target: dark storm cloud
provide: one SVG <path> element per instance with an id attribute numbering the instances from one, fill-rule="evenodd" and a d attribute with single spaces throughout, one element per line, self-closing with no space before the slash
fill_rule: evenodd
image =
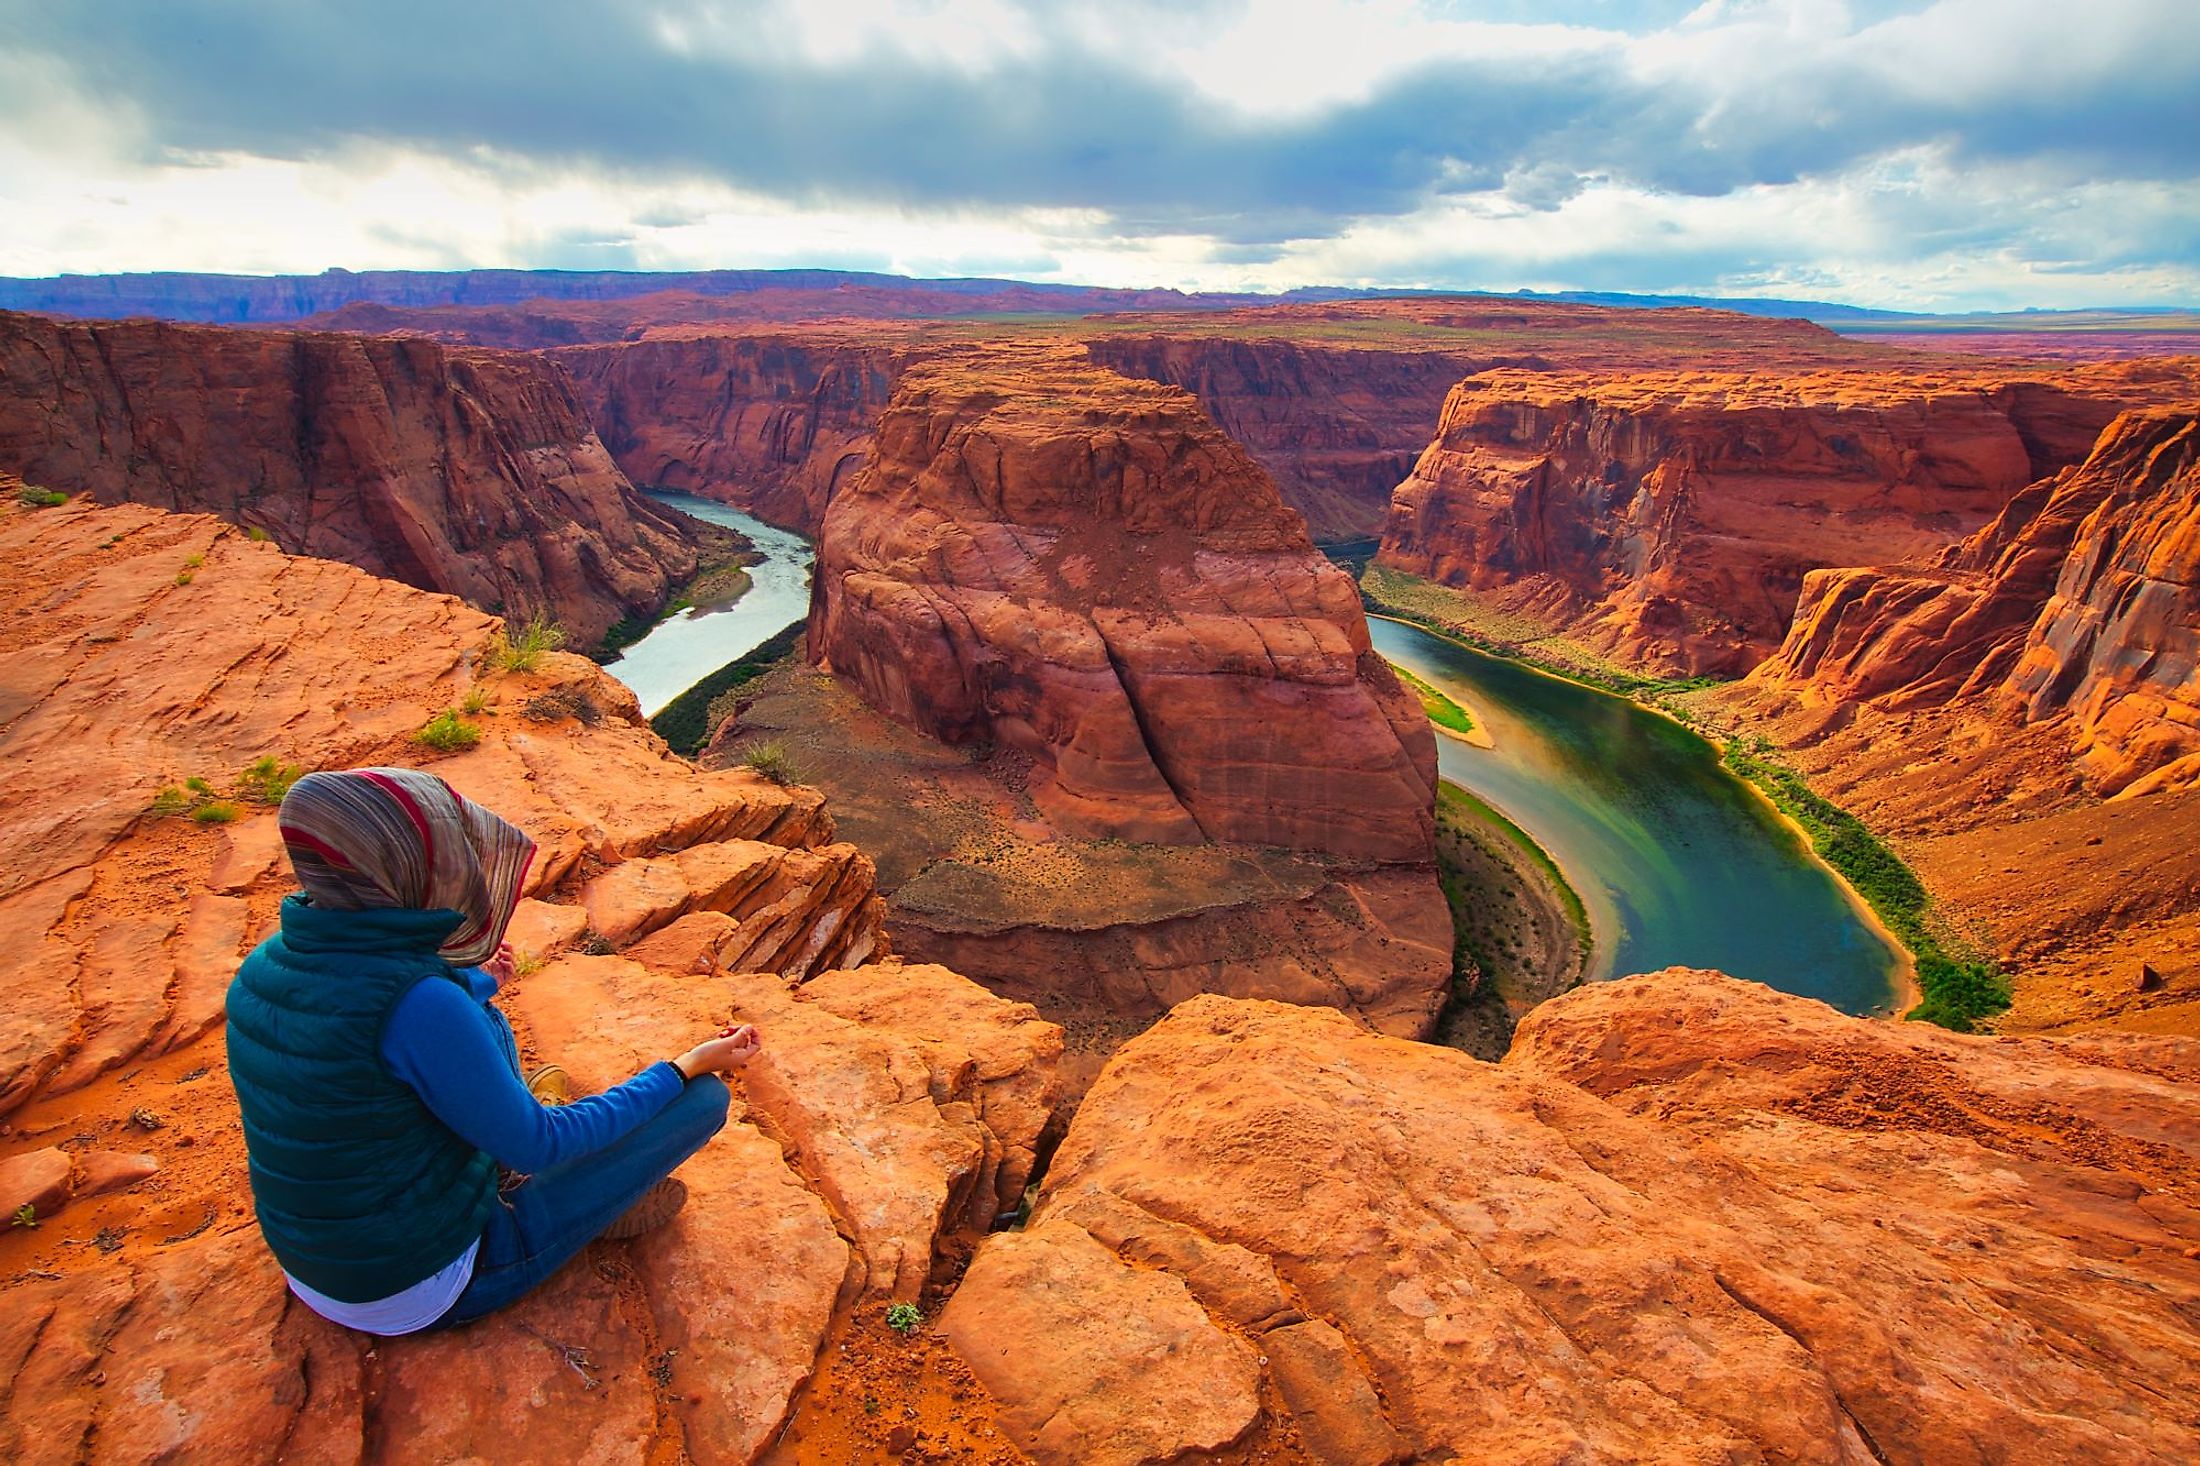
<path id="1" fill-rule="evenodd" d="M 1198 232 L 1238 248 L 1335 233 L 1351 218 L 1409 213 L 1436 196 L 1504 186 L 1524 208 L 1554 208 L 1593 179 L 1700 197 L 1830 173 L 1909 144 L 1935 144 L 1960 159 L 2036 165 L 2060 177 L 2190 180 L 2200 175 L 2200 100 L 2191 30 L 2168 4 L 2160 44 L 2099 76 L 2029 75 L 2013 64 L 2006 85 L 1956 103 L 1922 85 L 1939 58 L 1915 56 L 1916 77 L 1837 48 L 1766 55 L 1763 75 L 1643 74 L 1616 45 L 1536 58 L 1440 59 L 1393 77 L 1370 98 L 1283 121 L 1238 115 L 1162 71 L 1083 53 L 1034 9 L 1042 43 L 1032 54 L 967 71 L 877 48 L 840 63 L 675 46 L 656 21 L 694 19 L 698 6 L 622 9 L 570 0 L 515 5 L 383 0 L 370 3 L 114 0 L 11 10 L 0 22 L 0 46 L 51 67 L 82 95 L 138 110 L 161 154 L 240 151 L 271 157 L 326 157 L 366 141 L 417 147 L 482 166 L 587 167 L 644 178 L 708 177 L 793 201 L 1100 208 L 1123 234 Z M 721 24 L 769 26 L 767 11 L 709 6 Z M 1608 7 L 1579 0 L 1569 14 L 1590 19 Z"/>

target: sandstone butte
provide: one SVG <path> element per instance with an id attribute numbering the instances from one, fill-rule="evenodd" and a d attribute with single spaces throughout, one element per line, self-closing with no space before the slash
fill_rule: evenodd
<path id="1" fill-rule="evenodd" d="M 783 1431 L 822 1355 L 879 1299 L 911 1296 L 1021 1196 L 1056 1102 L 1060 1030 L 949 971 L 885 959 L 868 859 L 832 836 L 816 792 L 688 766 L 649 733 L 629 694 L 582 659 L 553 653 L 535 671 L 490 677 L 480 653 L 497 623 L 457 602 L 253 541 L 217 519 L 134 506 L 21 509 L 11 489 L 0 532 L 9 562 L 4 629 L 0 884 L 0 1006 L 0 1188 L 35 1221 L 0 1240 L 0 1460 L 83 1461 L 754 1460 Z M 666 1231 L 570 1268 L 522 1306 L 461 1334 L 380 1342 L 334 1328 L 291 1301 L 252 1224 L 235 1108 L 222 1061 L 221 998 L 240 954 L 267 929 L 289 882 L 271 812 L 243 799 L 229 824 L 148 815 L 157 788 L 197 774 L 226 792 L 238 770 L 265 754 L 314 766 L 420 763 L 527 828 L 542 846 L 512 933 L 530 969 L 504 1000 L 532 1062 L 560 1061 L 584 1089 L 613 1083 L 734 1016 L 761 1025 L 772 1046 L 743 1076 L 734 1122 L 688 1169 L 696 1199 Z M 478 746 L 440 758 L 411 739 L 429 715 L 479 691 Z"/>
<path id="2" fill-rule="evenodd" d="M 2200 1450 L 2200 1044 L 2163 1038 L 1987 1039 L 1840 1016 L 1822 1005 L 1709 973 L 1676 969 L 1578 989 L 1535 1010 L 1501 1065 L 1371 1033 L 1330 1011 L 1210 996 L 1193 999 L 1119 1051 L 1087 1095 L 1047 1174 L 1029 1227 L 982 1244 L 940 1324 L 992 1392 L 1012 1438 L 1039 1462 L 1117 1466 L 1205 1458 L 1391 1462 L 2180 1462 Z"/>
<path id="3" fill-rule="evenodd" d="M 1378 560 L 1385 566 L 1489 596 L 1627 663 L 1670 673 L 1740 676 L 1778 647 L 1793 618 L 1805 575 L 1818 568 L 1930 558 L 1991 521 L 2024 486 L 2078 462 L 2122 407 L 2190 398 L 2194 364 L 2149 362 L 2075 367 L 2048 377 L 2029 367 L 1844 367 L 1838 370 L 1596 373 L 1495 370 L 1462 380 L 1449 397 L 1435 438 L 1395 495 Z"/>
<path id="4" fill-rule="evenodd" d="M 811 621 L 811 654 L 891 715 L 947 743 L 1004 741 L 1037 759 L 1032 796 L 1056 828 L 1079 836 L 1181 844 L 1219 841 L 1301 848 L 1375 860 L 1426 862 L 1430 857 L 1434 747 L 1424 714 L 1369 645 L 1353 582 L 1317 551 L 1266 475 L 1212 425 L 1190 394 L 1082 366 L 1073 355 L 931 363 L 907 373 L 879 424 L 873 454 L 832 500 L 822 540 Z"/>
<path id="5" fill-rule="evenodd" d="M 562 371 L 537 356 L 444 347 L 432 341 L 180 326 L 157 322 L 77 323 L 0 312 L 0 467 L 58 491 L 213 513 L 266 534 L 290 551 L 346 561 L 380 575 L 524 618 L 539 611 L 558 621 L 578 645 L 594 643 L 623 616 L 652 614 L 697 564 L 691 538 L 670 515 L 636 493 L 597 437 Z"/>

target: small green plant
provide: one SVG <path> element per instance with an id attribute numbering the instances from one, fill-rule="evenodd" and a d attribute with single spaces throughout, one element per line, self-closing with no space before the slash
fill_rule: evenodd
<path id="1" fill-rule="evenodd" d="M 201 776 L 190 776 L 185 781 L 184 787 L 191 794 L 200 798 L 211 797 L 215 791 L 209 781 Z"/>
<path id="2" fill-rule="evenodd" d="M 191 584 L 194 579 L 194 573 L 187 569 L 178 572 L 174 578 L 174 585 L 180 588 Z"/>
<path id="3" fill-rule="evenodd" d="M 306 771 L 298 765 L 283 763 L 271 755 L 264 755 L 246 768 L 238 777 L 239 791 L 254 802 L 266 805 L 278 805 L 290 788 Z"/>
<path id="4" fill-rule="evenodd" d="M 173 785 L 165 785 L 158 791 L 148 809 L 149 814 L 161 818 L 179 816 L 188 812 L 194 801 L 180 788 Z"/>
<path id="5" fill-rule="evenodd" d="M 742 763 L 748 768 L 774 783 L 783 786 L 801 783 L 800 772 L 790 760 L 783 745 L 775 741 L 754 745 L 743 752 Z"/>
<path id="6" fill-rule="evenodd" d="M 460 705 L 460 711 L 467 715 L 479 715 L 488 709 L 490 701 L 490 694 L 485 686 L 477 684 L 468 690 Z"/>
<path id="7" fill-rule="evenodd" d="M 268 542 L 271 538 L 267 530 L 258 526 L 246 526 L 243 532 L 249 541 L 256 543 Z"/>
<path id="8" fill-rule="evenodd" d="M 188 570 L 195 570 L 204 566 L 206 556 L 202 553 L 195 553 L 185 558 L 184 567 Z"/>
<path id="9" fill-rule="evenodd" d="M 191 820 L 203 826 L 226 824 L 234 821 L 241 815 L 241 808 L 234 802 L 216 799 L 200 804 L 191 811 Z"/>
<path id="10" fill-rule="evenodd" d="M 454 752 L 472 748 L 480 742 L 481 730 L 477 725 L 464 721 L 455 709 L 447 709 L 428 722 L 414 735 L 415 741 L 439 752 Z"/>
<path id="11" fill-rule="evenodd" d="M 11 1227 L 35 1228 L 39 1225 L 34 1204 L 27 1203 L 18 1207 L 14 1212 L 10 1223 Z"/>
<path id="12" fill-rule="evenodd" d="M 924 1317 L 920 1308 L 915 1304 L 904 1302 L 890 1306 L 886 1314 L 886 1323 L 893 1330 L 905 1337 L 909 1336 L 923 1323 Z"/>
<path id="13" fill-rule="evenodd" d="M 493 634 L 488 652 L 491 662 L 503 672 L 526 672 L 534 670 L 543 655 L 563 647 L 567 638 L 563 629 L 541 613 L 537 613 L 514 633 L 508 628 Z"/>
<path id="14" fill-rule="evenodd" d="M 514 965 L 515 976 L 527 977 L 542 969 L 545 964 L 544 957 L 529 950 L 522 949 L 515 952 Z"/>
<path id="15" fill-rule="evenodd" d="M 18 492 L 19 503 L 30 508 L 44 508 L 57 507 L 67 502 L 69 497 L 66 493 L 26 484 Z"/>

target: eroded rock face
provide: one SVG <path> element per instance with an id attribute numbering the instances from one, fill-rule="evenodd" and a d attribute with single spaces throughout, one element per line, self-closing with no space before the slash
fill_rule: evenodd
<path id="1" fill-rule="evenodd" d="M 0 955 L 0 996 L 15 1019 L 0 1037 L 0 1113 L 38 1092 L 82 1088 L 122 1062 L 184 1047 L 213 1028 L 238 957 L 264 934 L 288 875 L 271 813 L 240 794 L 239 772 L 262 757 L 310 768 L 422 763 L 530 832 L 539 844 L 526 892 L 581 907 L 583 922 L 522 921 L 538 958 L 580 938 L 587 919 L 607 923 L 626 942 L 693 910 L 726 913 L 741 927 L 746 968 L 802 975 L 863 961 L 883 948 L 869 860 L 833 837 L 816 791 L 780 788 L 745 772 L 701 772 L 671 756 L 647 729 L 630 694 L 577 656 L 551 655 L 536 673 L 493 676 L 481 653 L 498 623 L 448 597 L 425 594 L 334 563 L 290 556 L 208 516 L 73 503 L 54 509 L 0 509 L 0 543 L 16 568 L 3 589 L 10 643 L 0 665 L 1 749 L 15 773 L 0 790 L 0 816 L 13 836 L 0 853 L 0 918 L 16 938 Z M 417 729 L 473 691 L 483 698 L 478 747 L 443 758 L 413 740 Z M 237 818 L 223 824 L 148 815 L 159 789 L 194 778 L 229 798 Z"/>
<path id="2" fill-rule="evenodd" d="M 1460 383 L 1447 403 L 1438 435 L 1396 494 L 1380 557 L 1383 564 L 1447 584 L 1495 594 L 1627 661 L 1674 672 L 1740 674 L 1762 660 L 1787 634 L 1807 572 L 1831 566 L 1927 561 L 1991 520 L 2028 483 L 2078 461 L 2123 401 L 2164 390 L 2152 369 L 2088 368 L 2052 385 L 1964 371 L 1592 374 L 1489 372 Z M 1889 597 L 1914 597 L 1914 587 L 1887 586 Z"/>
<path id="3" fill-rule="evenodd" d="M 829 335 L 718 335 L 700 333 L 556 352 L 610 452 L 633 482 L 723 500 L 770 522 L 816 535 L 829 493 L 859 466 L 909 350 Z"/>
<path id="4" fill-rule="evenodd" d="M 653 612 L 697 563 L 676 520 L 635 493 L 592 430 L 561 371 L 533 356 L 446 347 L 424 340 L 184 327 L 145 321 L 87 324 L 0 313 L 0 467 L 51 489 L 172 509 L 203 510 L 264 532 L 290 551 L 350 562 L 377 574 L 522 618 L 540 611 L 558 620 L 577 643 L 593 643 L 620 617 Z"/>
<path id="5" fill-rule="evenodd" d="M 1934 1461 L 2182 1461 L 2199 1449 L 2200 1256 L 2200 1046 L 2165 1039 L 1989 1040 L 1864 1019 L 1720 976 L 1676 970 L 1581 988 L 1536 1010 L 1501 1067 L 1374 1034 L 1322 1010 L 1200 996 L 1119 1052 L 1090 1091 L 1050 1169 L 1030 1231 L 982 1247 L 944 1325 L 1040 1461 L 1081 1460 L 1062 1423 L 1108 1429 L 1110 1402 L 1083 1381 L 1114 1377 L 1147 1336 L 1198 1334 L 1193 1301 L 1216 1334 L 1252 1340 L 1279 1409 L 1331 1459 Z M 1158 1461 L 1214 1435 L 1241 1389 L 1214 1383 L 1201 1413 L 1141 1412 L 1169 1428 L 1132 1458 Z M 1098 1322 L 1049 1301 L 1112 1278 L 1110 1316 Z M 999 1358 L 997 1330 L 1021 1330 L 1016 1358 Z M 1138 1385 L 1166 1396 L 1171 1380 L 1154 1371 Z"/>
<path id="6" fill-rule="evenodd" d="M 1239 841 L 1387 860 L 1430 859 L 1434 748 L 1425 717 L 1370 648 L 1352 581 L 1321 558 L 1266 476 L 1182 392 L 1087 367 L 1067 353 L 921 365 L 904 376 L 865 466 L 833 499 L 822 538 L 809 649 L 890 715 L 953 745 L 995 739 L 1037 759 L 1031 796 L 1065 834 L 1176 843 Z"/>
<path id="7" fill-rule="evenodd" d="M 489 677 L 476 656 L 496 622 L 456 602 L 252 541 L 212 517 L 78 503 L 32 512 L 0 508 L 0 548 L 17 568 L 4 585 L 0 818 L 15 837 L 0 855 L 0 998 L 11 1018 L 0 1032 L 0 1183 L 39 1223 L 0 1232 L 0 1457 L 12 1461 L 754 1460 L 768 1450 L 855 1300 L 913 1296 L 1018 1199 L 1054 1123 L 1061 1030 L 947 970 L 868 961 L 882 948 L 868 859 L 834 842 L 817 792 L 688 766 L 648 733 L 630 696 L 578 657 L 551 655 L 537 672 Z M 242 1139 L 222 1057 L 221 998 L 244 950 L 266 933 L 291 882 L 271 813 L 243 798 L 228 824 L 147 815 L 156 787 L 198 774 L 227 794 L 239 769 L 263 754 L 312 766 L 422 764 L 531 832 L 541 845 L 512 934 L 526 972 L 503 997 L 528 1063 L 561 1062 L 584 1090 L 614 1083 L 738 1017 L 764 1026 L 768 1042 L 724 1132 L 684 1168 L 692 1199 L 673 1224 L 631 1245 L 599 1244 L 510 1311 L 453 1333 L 378 1342 L 331 1326 L 291 1299 L 252 1222 Z M 472 689 L 484 693 L 476 748 L 437 757 L 412 732 Z"/>
<path id="8" fill-rule="evenodd" d="M 1870 701 L 1894 711 L 1958 703 L 2019 709 L 2027 722 L 2067 719 L 2082 771 L 2100 792 L 2114 794 L 2146 778 L 2145 788 L 2182 787 L 2200 778 L 2200 498 L 2200 425 L 2188 409 L 2125 413 L 2106 429 L 2083 464 L 2028 486 L 1990 524 L 1931 566 L 1824 570 L 1807 577 L 1794 624 L 1779 653 L 1752 674 L 1752 685 L 1821 706 Z"/>

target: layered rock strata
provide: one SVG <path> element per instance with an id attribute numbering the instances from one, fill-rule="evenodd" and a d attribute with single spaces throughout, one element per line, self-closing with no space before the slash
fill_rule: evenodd
<path id="1" fill-rule="evenodd" d="M 634 482 L 725 501 L 772 523 L 816 535 L 831 492 L 861 464 L 908 350 L 830 334 L 728 335 L 692 333 L 617 345 L 576 348 L 556 353 L 613 457 Z"/>
<path id="2" fill-rule="evenodd" d="M 443 347 L 430 341 L 176 326 L 144 321 L 90 324 L 0 313 L 0 466 L 46 488 L 172 509 L 203 510 L 263 533 L 293 552 L 347 561 L 373 573 L 522 618 L 539 612 L 557 619 L 577 643 L 593 643 L 620 618 L 654 612 L 697 562 L 682 523 L 635 492 L 596 436 L 561 370 L 537 357 Z"/>
<path id="3" fill-rule="evenodd" d="M 823 534 L 810 627 L 810 652 L 892 716 L 952 745 L 997 740 L 1036 759 L 1031 797 L 1063 833 L 1171 843 L 1250 842 L 1377 860 L 1429 860 L 1435 748 L 1424 716 L 1370 646 L 1352 581 L 1321 558 L 1267 476 L 1212 425 L 1187 393 L 1083 367 L 1064 355 L 919 366 L 905 375 L 864 467 L 833 499 Z"/>
<path id="4" fill-rule="evenodd" d="M 2025 485 L 2079 461 L 2122 402 L 2183 389 L 2184 375 L 2164 368 L 2090 367 L 2052 383 L 1967 371 L 1635 374 L 1631 376 L 1491 371 L 1461 382 L 1448 400 L 1437 436 L 1395 496 L 1379 559 L 1385 565 L 1446 584 L 1490 594 L 1631 664 L 1684 673 L 1741 674 L 1775 650 L 1792 621 L 1805 574 L 1826 567 L 1929 559 L 1991 521 Z"/>
<path id="5" fill-rule="evenodd" d="M 1778 653 L 1755 672 L 1752 683 L 1820 705 L 1873 702 L 1892 712 L 1959 702 L 2015 708 L 2027 722 L 2066 721 L 2084 774 L 2101 793 L 2200 783 L 2200 423 L 2188 409 L 2125 413 L 2106 429 L 2083 464 L 2026 487 L 1995 520 L 1931 566 L 1826 570 L 1807 576 L 1793 627 Z"/>
<path id="6" fill-rule="evenodd" d="M 1722 1460 L 1987 1462 L 2014 1459 L 2173 1462 L 2200 1450 L 2200 1262 L 2200 1047 L 2163 1039 L 1986 1040 L 1848 1017 L 1756 985 L 1681 969 L 1581 988 L 1536 1010 L 1501 1066 L 1376 1035 L 1321 1010 L 1200 996 L 1120 1051 L 1090 1091 L 1051 1167 L 1029 1229 L 982 1245 L 941 1325 L 1001 1403 L 1003 1424 L 1038 1461 L 1161 1462 L 1202 1450 L 1302 1448 L 1315 1460 Z"/>
<path id="7" fill-rule="evenodd" d="M 10 503 L 0 510 L 0 545 L 17 569 L 4 586 L 0 818 L 14 837 L 0 857 L 0 999 L 11 1015 L 0 1057 L 0 1189 L 25 1191 L 31 1218 L 0 1239 L 0 1458 L 27 1463 L 124 1460 L 759 1459 L 778 1437 L 820 1356 L 872 1299 L 916 1297 L 1019 1199 L 1053 1124 L 1061 1030 L 947 970 L 884 960 L 868 859 L 833 838 L 818 795 L 739 772 L 702 772 L 666 753 L 625 692 L 579 658 L 551 655 L 537 671 L 490 677 L 477 655 L 497 623 L 458 603 L 256 542 L 211 517 L 77 504 L 35 510 Z M 728 1128 L 685 1168 L 693 1199 L 673 1224 L 630 1247 L 600 1245 L 509 1312 L 453 1333 L 377 1341 L 330 1326 L 289 1296 L 252 1223 L 242 1143 L 222 1059 L 221 999 L 241 953 L 267 931 L 291 882 L 271 813 L 234 787 L 261 755 L 312 766 L 421 764 L 527 829 L 541 845 L 512 932 L 524 973 L 503 997 L 528 1063 L 561 1062 L 583 1090 L 606 1086 L 735 1019 L 763 1026 L 768 1048 L 740 1081 Z M 479 743 L 441 756 L 413 739 L 432 712 L 465 701 Z M 203 775 L 229 819 L 149 812 L 158 787 Z M 982 1436 L 985 1405 L 962 1406 Z"/>

